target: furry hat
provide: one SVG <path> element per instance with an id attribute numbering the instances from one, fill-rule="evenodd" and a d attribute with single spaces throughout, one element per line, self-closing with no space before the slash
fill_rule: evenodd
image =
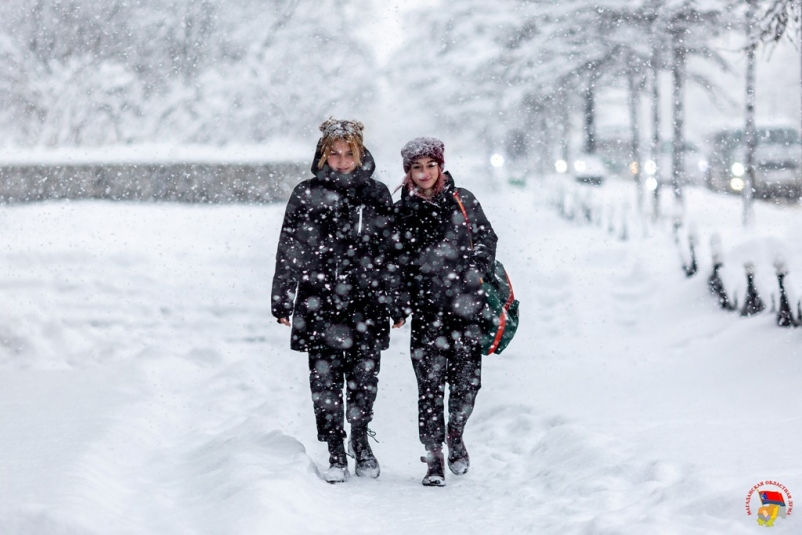
<path id="1" fill-rule="evenodd" d="M 359 141 L 358 142 L 361 147 L 363 141 L 364 124 L 358 121 L 344 120 L 340 120 L 330 117 L 319 126 L 323 139 L 346 140 L 354 139 Z"/>
<path id="2" fill-rule="evenodd" d="M 438 163 L 442 170 L 444 163 L 444 143 L 438 139 L 431 137 L 419 137 L 410 141 L 402 148 L 401 153 L 403 160 L 404 173 L 409 173 L 411 166 L 415 160 L 426 157 L 430 158 Z"/>

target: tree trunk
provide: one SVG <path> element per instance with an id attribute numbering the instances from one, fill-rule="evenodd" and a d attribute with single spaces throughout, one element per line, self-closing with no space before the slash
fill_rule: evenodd
<path id="1" fill-rule="evenodd" d="M 752 29 L 755 23 L 755 16 L 756 0 L 747 0 L 746 29 L 747 46 L 746 51 L 746 84 L 745 107 L 745 153 L 744 164 L 745 168 L 744 185 L 742 192 L 743 206 L 743 226 L 751 225 L 753 217 L 753 194 L 755 187 L 755 150 L 757 145 L 755 126 L 755 54 L 756 44 L 752 42 Z"/>
<path id="2" fill-rule="evenodd" d="M 684 210 L 684 194 L 683 190 L 684 172 L 684 91 L 686 51 L 682 39 L 684 32 L 680 29 L 673 34 L 673 63 L 672 67 L 673 89 L 673 139 L 672 162 L 672 187 L 676 204 L 680 210 Z"/>
<path id="3" fill-rule="evenodd" d="M 660 176 L 661 172 L 660 161 L 660 146 L 661 140 L 660 129 L 661 125 L 660 104 L 659 69 L 659 49 L 657 44 L 655 44 L 652 53 L 652 134 L 651 157 L 656 167 L 654 174 L 654 179 L 656 183 L 653 195 L 653 218 L 658 219 L 660 210 L 660 201 L 661 183 Z"/>
<path id="4" fill-rule="evenodd" d="M 569 162 L 569 154 L 571 119 L 571 115 L 568 106 L 568 96 L 567 91 L 562 91 L 560 95 L 560 104 L 561 130 L 561 137 L 560 156 L 566 163 Z"/>
<path id="5" fill-rule="evenodd" d="M 629 96 L 629 107 L 631 138 L 631 159 L 630 170 L 633 175 L 636 186 L 637 194 L 637 208 L 640 213 L 643 209 L 643 186 L 641 178 L 641 159 L 640 155 L 638 106 L 639 102 L 639 90 L 637 81 L 635 79 L 635 73 L 631 72 L 628 74 Z"/>
<path id="6" fill-rule="evenodd" d="M 537 171 L 539 176 L 544 176 L 546 172 L 553 169 L 553 164 L 551 155 L 553 150 L 553 137 L 548 135 L 552 130 L 549 123 L 545 109 L 541 109 L 539 117 L 540 133 L 539 148 L 537 162 Z M 524 134 L 521 141 L 525 148 L 527 148 L 528 139 Z M 530 152 L 531 151 L 527 150 L 523 155 L 524 161 L 528 161 Z M 545 144 L 542 140 L 546 140 Z"/>
<path id="7" fill-rule="evenodd" d="M 594 86 L 595 84 L 592 76 L 588 82 L 588 86 L 585 92 L 585 112 L 584 116 L 585 122 L 585 131 L 586 137 L 585 148 L 585 152 L 589 154 L 594 154 L 596 150 L 595 113 L 595 103 Z"/>

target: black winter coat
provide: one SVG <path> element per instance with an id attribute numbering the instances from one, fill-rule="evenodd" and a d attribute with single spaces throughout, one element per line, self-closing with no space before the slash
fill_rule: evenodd
<path id="1" fill-rule="evenodd" d="M 484 304 L 480 276 L 489 271 L 495 260 L 497 238 L 478 201 L 469 190 L 455 187 L 452 176 L 446 171 L 446 189 L 428 201 L 403 188 L 401 199 L 394 204 L 396 235 L 396 261 L 401 276 L 400 288 L 397 292 L 393 314 L 394 322 L 407 317 L 410 313 L 429 318 L 440 313 L 448 314 L 470 323 L 477 319 Z M 469 228 L 454 196 L 455 191 L 459 194 L 471 224 Z"/>
<path id="2" fill-rule="evenodd" d="M 272 313 L 277 318 L 292 318 L 291 349 L 299 351 L 322 349 L 348 349 L 356 345 L 366 345 L 373 348 L 386 349 L 389 344 L 389 328 L 390 306 L 387 259 L 392 247 L 392 200 L 388 187 L 371 178 L 376 164 L 366 149 L 362 165 L 349 175 L 333 172 L 326 164 L 322 170 L 316 168 L 321 155 L 319 146 L 312 167 L 314 178 L 302 182 L 294 190 L 288 202 L 279 240 L 272 291 Z"/>

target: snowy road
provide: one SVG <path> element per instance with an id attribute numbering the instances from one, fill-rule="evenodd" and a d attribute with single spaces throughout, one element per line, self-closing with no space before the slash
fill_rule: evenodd
<path id="1" fill-rule="evenodd" d="M 448 476 L 446 489 L 423 488 L 416 428 L 416 387 L 408 356 L 408 327 L 400 331 L 383 357 L 374 427 L 381 442 L 373 447 L 383 467 L 380 479 L 329 486 L 317 476 L 328 460 L 324 445 L 316 442 L 304 355 L 288 351 L 288 331 L 269 316 L 269 290 L 282 207 L 144 205 L 85 202 L 0 207 L 0 506 L 0 533 L 16 534 L 426 533 L 651 534 L 751 533 L 760 527 L 744 510 L 744 498 L 753 484 L 772 478 L 801 493 L 802 331 L 777 329 L 770 313 L 746 320 L 717 309 L 705 286 L 711 263 L 705 239 L 715 229 L 724 243 L 727 290 L 743 292 L 741 262 L 754 260 L 766 301 L 772 289 L 772 258 L 781 252 L 789 264 L 789 288 L 802 289 L 802 214 L 798 208 L 758 207 L 758 227 L 746 236 L 739 233 L 737 200 L 698 191 L 689 193 L 688 209 L 701 237 L 699 276 L 685 279 L 667 225 L 630 224 L 630 241 L 620 241 L 603 226 L 585 225 L 559 218 L 544 188 L 531 187 L 513 195 L 477 191 L 500 236 L 499 256 L 511 274 L 522 309 L 522 325 L 514 344 L 502 355 L 484 360 L 483 388 L 465 437 L 473 465 L 466 477 Z M 631 191 L 612 182 L 601 190 L 583 191 L 596 205 L 620 207 Z M 776 521 L 775 533 L 799 533 L 798 514 Z"/>

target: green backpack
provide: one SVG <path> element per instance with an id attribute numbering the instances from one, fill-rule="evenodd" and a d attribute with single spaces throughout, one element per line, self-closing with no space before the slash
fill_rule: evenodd
<path id="1" fill-rule="evenodd" d="M 485 305 L 482 311 L 482 351 L 484 355 L 499 354 L 509 345 L 517 330 L 519 322 L 519 301 L 515 300 L 514 291 L 510 279 L 502 263 L 496 260 L 491 273 L 485 274 L 482 278 L 483 291 L 485 298 Z M 467 223 L 471 248 L 473 248 L 470 220 L 458 192 L 456 190 L 453 195 Z"/>

